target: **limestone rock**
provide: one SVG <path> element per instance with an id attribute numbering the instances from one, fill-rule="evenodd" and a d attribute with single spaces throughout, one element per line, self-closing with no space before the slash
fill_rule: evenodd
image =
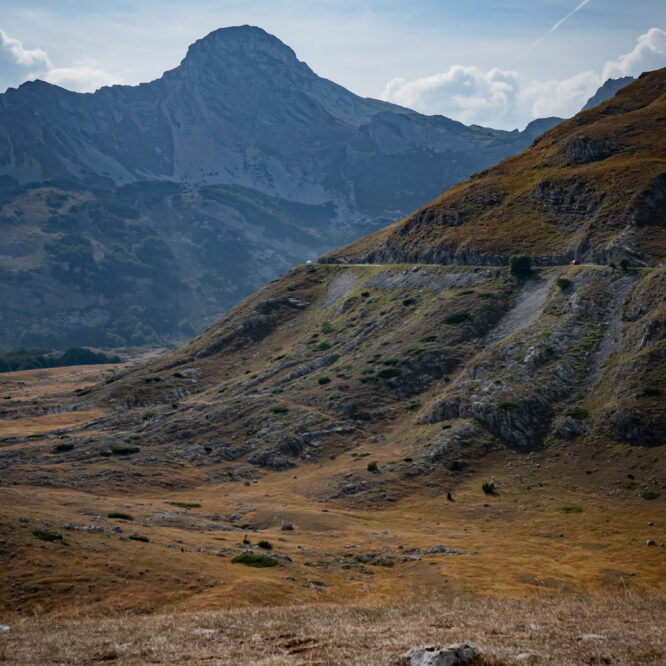
<path id="1" fill-rule="evenodd" d="M 451 645 L 447 647 L 431 646 L 416 648 L 412 648 L 400 657 L 399 666 L 463 666 L 468 664 L 472 664 L 479 654 L 477 649 L 466 644 L 460 644 L 456 645 Z"/>

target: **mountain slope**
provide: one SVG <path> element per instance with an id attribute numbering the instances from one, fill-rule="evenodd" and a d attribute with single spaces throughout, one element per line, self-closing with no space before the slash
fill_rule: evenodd
<path id="1" fill-rule="evenodd" d="M 440 116 L 428 117 L 381 101 L 361 98 L 318 76 L 283 43 L 256 27 L 219 29 L 192 45 L 180 65 L 149 84 L 103 88 L 92 94 L 73 93 L 41 81 L 29 82 L 0 96 L 0 286 L 8 296 L 0 305 L 0 346 L 89 344 L 108 345 L 148 343 L 193 333 L 279 273 L 399 218 L 466 176 L 520 150 L 559 119 L 540 119 L 521 132 L 507 132 L 462 124 Z"/>
<path id="2" fill-rule="evenodd" d="M 542 135 L 524 152 L 453 187 L 410 216 L 327 256 L 323 261 L 380 262 L 419 261 L 429 263 L 505 264 L 510 254 L 528 253 L 540 264 L 565 263 L 574 258 L 603 264 L 626 256 L 633 263 L 651 266 L 663 261 L 666 250 L 666 228 L 664 222 L 666 190 L 666 69 L 648 73 L 596 108 L 582 112 Z"/>
<path id="3" fill-rule="evenodd" d="M 582 108 L 581 111 L 592 109 L 616 94 L 621 89 L 635 80 L 633 76 L 627 76 L 616 79 L 607 79 L 604 83 L 586 103 Z"/>

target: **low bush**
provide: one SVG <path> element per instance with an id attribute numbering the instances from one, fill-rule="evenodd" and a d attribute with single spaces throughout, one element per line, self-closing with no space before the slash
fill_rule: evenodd
<path id="1" fill-rule="evenodd" d="M 252 567 L 259 568 L 272 567 L 278 565 L 278 560 L 272 557 L 250 553 L 243 553 L 232 558 L 231 563 L 237 563 Z"/>
<path id="2" fill-rule="evenodd" d="M 460 461 L 456 460 L 451 460 L 446 463 L 446 466 L 449 471 L 454 472 L 462 470 L 462 464 Z"/>
<path id="3" fill-rule="evenodd" d="M 470 313 L 466 311 L 461 311 L 452 314 L 444 318 L 443 323 L 449 325 L 454 325 L 465 321 L 470 319 L 471 317 Z"/>
<path id="4" fill-rule="evenodd" d="M 500 403 L 499 402 L 499 407 L 502 409 L 506 411 L 516 409 L 520 406 L 516 403 L 511 401 L 504 401 Z"/>
<path id="5" fill-rule="evenodd" d="M 162 378 L 159 376 L 151 376 L 147 377 L 144 377 L 143 380 L 146 383 L 153 383 L 160 382 Z"/>
<path id="6" fill-rule="evenodd" d="M 272 550 L 273 546 L 269 541 L 265 540 L 262 540 L 258 541 L 257 546 L 263 549 L 268 550 Z"/>
<path id="7" fill-rule="evenodd" d="M 168 502 L 170 505 L 175 506 L 182 508 L 201 508 L 202 505 L 199 503 L 192 503 L 177 501 L 172 501 Z"/>
<path id="8" fill-rule="evenodd" d="M 557 279 L 556 283 L 558 287 L 559 287 L 561 291 L 564 291 L 569 288 L 572 284 L 571 280 L 570 280 L 566 278 L 562 277 Z"/>
<path id="9" fill-rule="evenodd" d="M 589 414 L 589 410 L 579 407 L 573 407 L 565 410 L 565 416 L 571 417 L 575 419 L 583 419 L 587 418 Z"/>
<path id="10" fill-rule="evenodd" d="M 420 341 L 424 343 L 431 342 L 435 341 L 437 339 L 437 335 L 430 335 L 423 337 Z"/>
<path id="11" fill-rule="evenodd" d="M 130 540 L 148 543 L 149 542 L 149 538 L 141 535 L 133 534 L 128 537 Z"/>
<path id="12" fill-rule="evenodd" d="M 660 493 L 653 491 L 645 491 L 642 495 L 642 499 L 647 500 L 652 500 L 657 499 L 660 495 Z"/>
<path id="13" fill-rule="evenodd" d="M 416 403 L 412 403 L 405 408 L 405 410 L 409 412 L 416 411 L 422 407 L 421 403 L 415 402 Z"/>
<path id="14" fill-rule="evenodd" d="M 317 345 L 316 349 L 320 351 L 325 351 L 330 349 L 332 345 L 330 343 L 326 342 L 322 342 Z"/>
<path id="15" fill-rule="evenodd" d="M 378 372 L 377 375 L 380 378 L 384 379 L 388 379 L 402 375 L 402 371 L 396 368 L 389 367 Z"/>
<path id="16" fill-rule="evenodd" d="M 54 447 L 52 451 L 54 453 L 62 453 L 70 451 L 74 449 L 75 445 L 71 443 L 60 443 L 55 446 Z"/>
<path id="17" fill-rule="evenodd" d="M 149 411 L 142 414 L 142 420 L 147 420 L 155 416 L 156 415 L 155 412 Z"/>
<path id="18" fill-rule="evenodd" d="M 372 472 L 377 472 L 378 470 L 378 466 L 377 462 L 373 461 L 372 461 L 367 464 L 367 471 Z"/>
<path id="19" fill-rule="evenodd" d="M 132 455 L 140 452 L 140 447 L 134 446 L 116 446 L 111 448 L 111 452 L 115 455 Z"/>
<path id="20" fill-rule="evenodd" d="M 111 512 L 107 514 L 107 518 L 113 519 L 117 519 L 129 521 L 133 521 L 134 517 L 130 514 L 122 512 Z"/>
<path id="21" fill-rule="evenodd" d="M 269 412 L 276 414 L 289 412 L 288 407 L 280 405 L 279 405 L 269 408 Z"/>
<path id="22" fill-rule="evenodd" d="M 63 538 L 61 534 L 54 532 L 46 530 L 38 529 L 34 529 L 32 532 L 33 536 L 43 541 L 52 542 L 57 541 L 61 541 Z"/>
<path id="23" fill-rule="evenodd" d="M 565 506 L 558 507 L 558 511 L 565 514 L 578 514 L 583 512 L 582 508 L 576 505 L 563 505 Z"/>
<path id="24" fill-rule="evenodd" d="M 403 300 L 403 305 L 406 306 L 410 306 L 416 304 L 417 300 L 418 299 L 414 298 L 410 297 Z"/>
<path id="25" fill-rule="evenodd" d="M 520 278 L 528 277 L 532 273 L 531 264 L 531 257 L 526 254 L 520 254 L 518 255 L 514 255 L 510 257 L 509 264 L 511 274 Z"/>
<path id="26" fill-rule="evenodd" d="M 323 376 L 318 378 L 318 384 L 320 385 L 324 385 L 330 383 L 330 378 L 325 376 Z"/>
<path id="27" fill-rule="evenodd" d="M 327 322 L 322 325 L 321 328 L 322 333 L 326 334 L 330 334 L 333 333 L 335 329 L 333 328 L 331 324 Z"/>
<path id="28" fill-rule="evenodd" d="M 492 495 L 496 493 L 495 483 L 491 482 L 484 482 L 482 485 L 482 489 L 485 494 Z"/>

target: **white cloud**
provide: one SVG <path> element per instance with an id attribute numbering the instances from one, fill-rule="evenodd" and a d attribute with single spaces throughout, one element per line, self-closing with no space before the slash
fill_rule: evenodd
<path id="1" fill-rule="evenodd" d="M 120 78 L 100 68 L 95 61 L 88 59 L 76 62 L 70 67 L 55 67 L 49 58 L 47 53 L 41 49 L 26 49 L 18 39 L 9 36 L 0 28 L 0 39 L 3 48 L 9 55 L 15 64 L 32 70 L 26 75 L 27 79 L 41 79 L 68 89 L 81 92 L 91 92 L 103 86 L 123 82 Z"/>
<path id="2" fill-rule="evenodd" d="M 28 67 L 39 66 L 47 68 L 51 68 L 52 64 L 46 52 L 40 49 L 26 49 L 18 39 L 10 37 L 0 28 L 0 40 L 4 49 L 9 52 L 16 63 Z"/>
<path id="3" fill-rule="evenodd" d="M 112 85 L 121 82 L 119 78 L 98 67 L 94 60 L 86 60 L 79 62 L 75 62 L 73 66 L 69 67 L 53 68 L 44 73 L 42 78 L 48 82 L 54 84 L 64 87 L 68 89 L 83 92 L 91 92 L 103 86 Z"/>
<path id="4" fill-rule="evenodd" d="M 603 79 L 616 78 L 629 75 L 637 76 L 643 72 L 660 68 L 666 66 L 666 32 L 658 28 L 654 27 L 639 37 L 636 45 L 631 52 L 620 56 L 617 60 L 608 62 L 603 66 Z"/>
<path id="5" fill-rule="evenodd" d="M 551 116 L 567 117 L 576 113 L 608 77 L 634 75 L 666 65 L 666 32 L 658 28 L 653 28 L 638 38 L 636 46 L 631 52 L 605 64 L 600 72 L 586 71 L 562 80 L 537 80 L 524 83 L 518 73 L 495 68 L 485 71 L 477 67 L 454 65 L 445 72 L 414 80 L 393 79 L 386 86 L 380 98 L 429 114 L 442 114 L 468 124 L 475 123 L 500 128 L 510 129 L 523 126 L 535 118 Z"/>
<path id="6" fill-rule="evenodd" d="M 415 109 L 424 113 L 450 115 L 466 123 L 479 122 L 484 118 L 497 114 L 514 105 L 519 86 L 519 75 L 515 72 L 505 71 L 495 68 L 485 72 L 477 67 L 454 65 L 446 72 L 412 81 L 401 79 L 394 79 L 388 83 L 382 94 L 381 98 Z"/>

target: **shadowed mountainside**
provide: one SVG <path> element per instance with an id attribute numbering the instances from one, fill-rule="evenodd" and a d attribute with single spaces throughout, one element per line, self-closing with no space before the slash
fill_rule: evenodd
<path id="1" fill-rule="evenodd" d="M 463 124 L 441 116 L 425 116 L 385 102 L 361 98 L 314 73 L 289 47 L 257 27 L 244 26 L 217 30 L 192 45 L 180 65 L 154 81 L 136 86 L 109 86 L 90 94 L 78 94 L 38 80 L 0 94 L 0 287 L 6 295 L 0 306 L 0 346 L 43 346 L 153 344 L 168 337 L 186 339 L 276 275 L 403 216 L 454 183 L 525 148 L 542 131 L 560 121 L 556 118 L 538 119 L 521 131 L 508 132 Z"/>

